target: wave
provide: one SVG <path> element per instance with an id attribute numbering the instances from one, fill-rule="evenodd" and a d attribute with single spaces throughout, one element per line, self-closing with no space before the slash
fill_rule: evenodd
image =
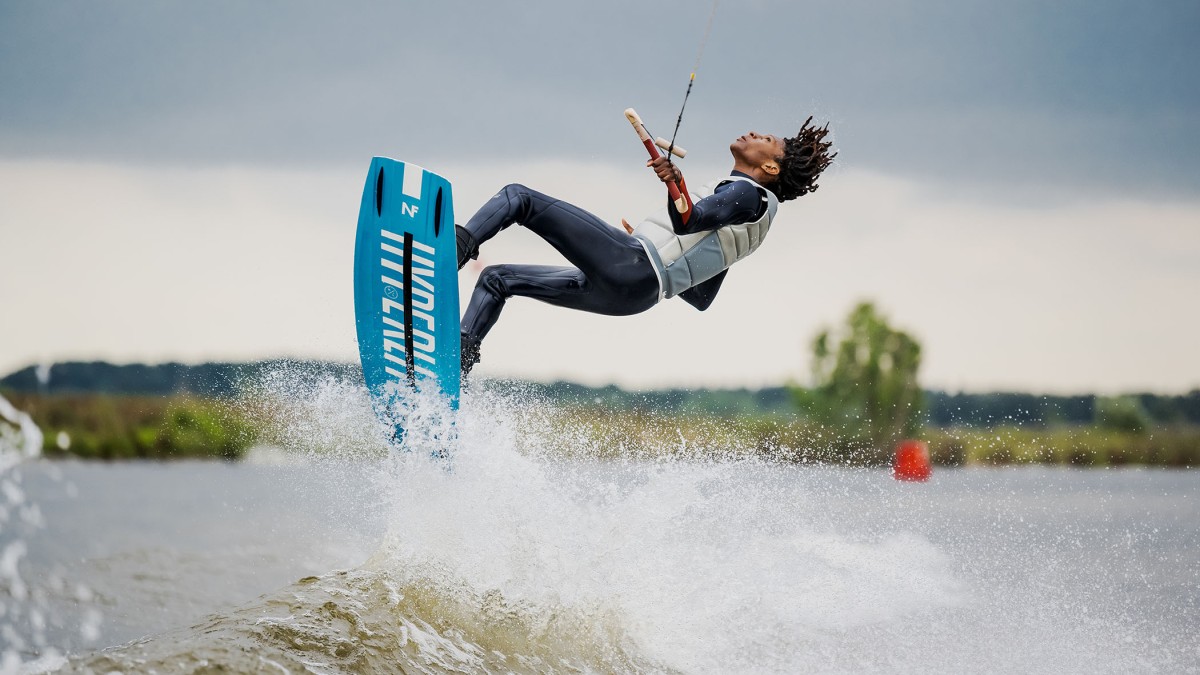
<path id="1" fill-rule="evenodd" d="M 155 636 L 70 662 L 66 670 L 84 672 L 194 672 L 205 668 L 235 672 L 388 672 L 421 673 L 476 672 L 553 673 L 572 672 L 671 672 L 666 668 L 627 652 L 620 631 L 601 618 L 568 612 L 540 613 L 508 602 L 496 592 L 480 595 L 467 586 L 436 577 L 404 576 L 369 564 L 359 569 L 306 578 L 230 613 L 213 616 L 196 626 Z"/>

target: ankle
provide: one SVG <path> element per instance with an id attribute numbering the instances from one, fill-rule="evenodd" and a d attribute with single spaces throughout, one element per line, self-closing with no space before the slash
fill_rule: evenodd
<path id="1" fill-rule="evenodd" d="M 473 234 L 467 229 L 459 224 L 455 226 L 458 267 L 461 270 L 468 260 L 473 260 L 478 258 L 479 252 L 479 245 Z"/>

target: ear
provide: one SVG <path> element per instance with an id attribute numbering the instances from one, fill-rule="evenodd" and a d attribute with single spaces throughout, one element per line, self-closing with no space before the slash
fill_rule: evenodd
<path id="1" fill-rule="evenodd" d="M 771 176 L 778 176 L 780 169 L 778 163 L 773 160 L 765 163 L 760 166 L 760 169 Z"/>

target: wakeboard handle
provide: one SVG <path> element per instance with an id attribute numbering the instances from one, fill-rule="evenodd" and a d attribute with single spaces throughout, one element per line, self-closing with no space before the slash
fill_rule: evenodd
<path id="1" fill-rule="evenodd" d="M 677 145 L 671 145 L 671 142 L 661 137 L 654 137 L 654 144 L 664 151 L 668 151 L 673 155 L 682 159 L 686 157 L 687 151 L 683 148 Z"/>
<path id="2" fill-rule="evenodd" d="M 651 159 L 658 159 L 661 155 L 658 144 L 649 135 L 640 117 L 633 108 L 627 108 L 624 112 L 625 116 L 632 126 L 648 152 Z M 669 196 L 678 211 L 685 221 L 690 214 L 690 201 L 686 195 L 681 193 L 680 186 L 675 182 L 671 181 L 666 183 Z M 679 148 L 673 148 L 673 153 L 682 158 L 687 152 Z"/>

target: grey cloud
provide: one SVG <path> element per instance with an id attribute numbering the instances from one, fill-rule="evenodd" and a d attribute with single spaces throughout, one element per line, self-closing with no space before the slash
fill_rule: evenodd
<path id="1" fill-rule="evenodd" d="M 0 156 L 82 158 L 135 162 L 352 163 L 372 154 L 529 158 L 574 153 L 599 161 L 628 161 L 628 139 L 619 110 L 636 104 L 665 136 L 669 134 L 708 15 L 709 2 L 531 2 L 343 3 L 267 0 L 260 2 L 4 3 L 0 16 Z M 684 126 L 688 146 L 716 144 L 751 127 L 790 133 L 810 111 L 832 122 L 845 164 L 933 179 L 1027 188 L 1036 185 L 1194 193 L 1200 152 L 1200 47 L 1190 34 L 1200 22 L 1200 5 L 1193 2 L 1026 2 L 787 2 L 721 3 Z"/>

